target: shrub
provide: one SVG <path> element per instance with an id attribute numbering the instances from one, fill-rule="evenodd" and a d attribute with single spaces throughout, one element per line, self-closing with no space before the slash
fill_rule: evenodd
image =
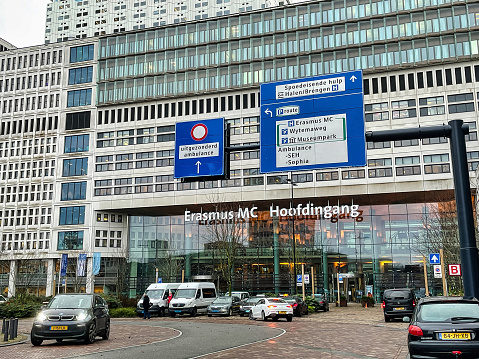
<path id="1" fill-rule="evenodd" d="M 320 311 L 320 304 L 318 300 L 312 297 L 307 296 L 305 299 L 305 301 L 308 307 L 308 311 L 311 313 L 318 312 Z"/>
<path id="2" fill-rule="evenodd" d="M 119 298 L 114 295 L 108 294 L 101 294 L 101 297 L 107 302 L 109 309 L 114 309 L 123 307 L 122 306 L 122 304 Z"/>
<path id="3" fill-rule="evenodd" d="M 363 296 L 361 298 L 361 303 L 364 307 L 367 302 L 368 306 L 374 306 L 375 302 L 374 298 L 373 297 Z"/>
<path id="4" fill-rule="evenodd" d="M 39 311 L 41 307 L 41 303 L 33 303 L 31 302 L 27 304 L 9 300 L 8 302 L 0 304 L 0 317 L 13 318 L 22 318 L 31 317 L 35 316 L 38 311 Z"/>
<path id="5" fill-rule="evenodd" d="M 122 306 L 123 307 L 136 307 L 138 300 L 137 298 L 129 298 L 126 296 L 121 296 L 120 299 Z"/>
<path id="6" fill-rule="evenodd" d="M 136 317 L 137 315 L 136 308 L 130 307 L 126 307 L 122 308 L 117 308 L 111 309 L 109 310 L 111 318 L 127 318 Z"/>

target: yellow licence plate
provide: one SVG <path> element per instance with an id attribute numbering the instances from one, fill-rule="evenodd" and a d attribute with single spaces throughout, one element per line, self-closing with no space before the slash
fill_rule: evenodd
<path id="1" fill-rule="evenodd" d="M 444 340 L 471 340 L 471 336 L 470 333 L 439 333 L 439 339 Z"/>
<path id="2" fill-rule="evenodd" d="M 282 314 L 286 314 L 286 311 L 280 311 L 277 313 Z"/>
<path id="3" fill-rule="evenodd" d="M 50 330 L 68 330 L 68 326 L 51 326 Z"/>
<path id="4" fill-rule="evenodd" d="M 393 310 L 403 310 L 406 308 L 402 307 L 395 307 L 397 308 L 393 308 Z"/>

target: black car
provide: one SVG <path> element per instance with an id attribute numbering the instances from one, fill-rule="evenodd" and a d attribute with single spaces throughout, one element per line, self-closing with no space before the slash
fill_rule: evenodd
<path id="1" fill-rule="evenodd" d="M 215 299 L 207 308 L 207 315 L 210 317 L 214 315 L 230 316 L 235 313 L 239 313 L 241 302 L 240 298 L 235 296 L 220 296 Z"/>
<path id="2" fill-rule="evenodd" d="M 283 298 L 286 302 L 292 306 L 293 310 L 293 315 L 296 316 L 300 317 L 303 315 L 307 315 L 309 314 L 308 307 L 306 302 L 302 300 L 302 298 L 294 296 L 289 296 L 287 297 L 283 297 Z"/>
<path id="3" fill-rule="evenodd" d="M 385 322 L 389 322 L 393 318 L 402 318 L 405 316 L 412 316 L 415 308 L 415 295 L 413 290 L 408 288 L 399 288 L 397 289 L 388 289 L 384 291 L 383 296 L 382 308 L 383 308 Z"/>
<path id="4" fill-rule="evenodd" d="M 53 339 L 59 342 L 65 339 L 80 339 L 89 344 L 93 343 L 96 337 L 100 336 L 105 340 L 109 338 L 110 330 L 110 317 L 107 303 L 99 295 L 93 294 L 60 294 L 55 296 L 35 318 L 31 332 L 31 341 L 34 346 L 41 345 L 44 340 L 49 340 Z"/>
<path id="5" fill-rule="evenodd" d="M 325 311 L 323 312 L 329 311 L 329 303 L 326 295 L 324 294 L 315 294 L 314 296 L 315 300 L 319 302 L 319 309 Z"/>
<path id="6" fill-rule="evenodd" d="M 428 297 L 420 300 L 414 313 L 411 319 L 408 331 L 408 346 L 411 359 L 430 358 L 458 358 L 463 359 L 479 357 L 479 299 L 465 299 L 461 297 Z M 404 320 L 410 319 L 406 317 Z"/>

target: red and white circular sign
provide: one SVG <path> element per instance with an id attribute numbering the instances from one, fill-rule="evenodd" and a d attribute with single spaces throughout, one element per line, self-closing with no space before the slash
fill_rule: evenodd
<path id="1" fill-rule="evenodd" d="M 191 130 L 191 137 L 196 141 L 200 141 L 204 139 L 207 135 L 208 131 L 207 127 L 203 124 L 199 123 L 199 124 L 194 125 Z"/>

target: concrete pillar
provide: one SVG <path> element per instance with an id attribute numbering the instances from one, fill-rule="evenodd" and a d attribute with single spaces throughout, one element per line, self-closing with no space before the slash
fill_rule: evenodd
<path id="1" fill-rule="evenodd" d="M 94 293 L 95 277 L 96 276 L 92 275 L 93 269 L 93 257 L 87 257 L 87 273 L 85 291 L 90 294 Z"/>
<path id="2" fill-rule="evenodd" d="M 329 293 L 329 289 L 328 262 L 328 255 L 326 251 L 325 246 L 323 246 L 322 249 L 322 262 L 323 280 L 323 284 L 324 292 L 328 297 Z"/>
<path id="3" fill-rule="evenodd" d="M 16 290 L 16 286 L 17 266 L 17 262 L 13 259 L 10 263 L 9 283 L 8 286 L 8 292 L 7 294 L 8 298 L 15 296 Z"/>
<path id="4" fill-rule="evenodd" d="M 280 262 L 279 239 L 279 218 L 275 216 L 273 219 L 273 249 L 274 271 L 274 282 L 275 294 L 279 294 L 280 290 Z"/>
<path id="5" fill-rule="evenodd" d="M 46 292 L 46 296 L 48 297 L 54 295 L 55 275 L 55 260 L 53 259 L 48 259 L 47 262 L 47 271 Z"/>

